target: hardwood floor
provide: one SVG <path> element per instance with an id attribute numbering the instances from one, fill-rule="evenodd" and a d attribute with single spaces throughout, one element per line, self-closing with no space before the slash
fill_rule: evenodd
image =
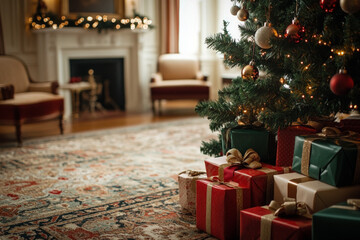
<path id="1" fill-rule="evenodd" d="M 94 112 L 95 113 L 83 112 L 81 113 L 79 118 L 65 119 L 64 122 L 64 134 L 66 134 L 111 128 L 118 127 L 129 126 L 180 119 L 199 116 L 193 111 L 198 101 L 188 100 L 183 101 L 172 101 L 162 102 L 162 115 L 153 116 L 152 112 L 142 113 L 129 113 L 118 111 Z M 51 121 L 34 123 L 24 124 L 22 128 L 22 133 L 23 141 L 48 136 L 59 135 L 58 121 Z M 15 133 L 15 126 L 0 126 L 0 143 L 16 142 Z"/>

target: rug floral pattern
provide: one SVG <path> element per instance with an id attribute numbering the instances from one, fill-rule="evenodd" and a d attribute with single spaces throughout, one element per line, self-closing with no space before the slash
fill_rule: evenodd
<path id="1" fill-rule="evenodd" d="M 216 137 L 216 134 L 210 132 L 207 120 L 194 118 L 177 121 L 83 133 L 79 134 L 60 136 L 28 141 L 21 148 L 1 146 L 0 152 L 0 239 L 212 239 L 209 235 L 196 229 L 195 217 L 181 209 L 178 203 L 178 191 L 177 174 L 184 170 L 204 170 L 204 159 L 208 157 L 199 152 L 201 141 Z"/>

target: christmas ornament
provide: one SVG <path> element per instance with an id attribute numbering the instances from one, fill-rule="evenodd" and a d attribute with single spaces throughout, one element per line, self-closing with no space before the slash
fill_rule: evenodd
<path id="1" fill-rule="evenodd" d="M 241 21 L 246 21 L 248 19 L 249 15 L 248 11 L 243 7 L 237 12 L 237 18 Z"/>
<path id="2" fill-rule="evenodd" d="M 237 5 L 233 5 L 230 9 L 231 14 L 235 16 L 236 16 L 238 12 L 240 9 Z"/>
<path id="3" fill-rule="evenodd" d="M 340 6 L 343 11 L 350 14 L 358 12 L 360 9 L 360 0 L 340 0 Z"/>
<path id="4" fill-rule="evenodd" d="M 337 4 L 337 0 L 320 0 L 320 7 L 326 12 L 333 12 Z M 351 1 L 353 0 L 349 0 Z"/>
<path id="5" fill-rule="evenodd" d="M 331 90 L 334 94 L 339 96 L 347 94 L 353 87 L 354 86 L 354 82 L 350 75 L 348 75 L 346 70 L 345 69 L 341 69 L 338 74 L 336 74 L 331 78 L 330 83 L 330 88 Z"/>
<path id="6" fill-rule="evenodd" d="M 296 19 L 298 18 L 294 18 L 292 22 L 286 29 L 284 36 L 290 41 L 295 43 L 299 43 L 303 38 L 305 32 L 305 28 L 298 23 L 300 22 Z"/>
<path id="7" fill-rule="evenodd" d="M 259 76 L 259 72 L 255 65 L 255 62 L 252 60 L 249 64 L 244 67 L 241 72 L 242 76 L 243 79 L 247 79 L 251 78 L 252 80 L 256 80 Z"/>
<path id="8" fill-rule="evenodd" d="M 255 36 L 255 41 L 258 46 L 264 49 L 268 49 L 272 47 L 270 44 L 270 38 L 274 36 L 277 36 L 277 33 L 275 29 L 271 27 L 271 24 L 267 22 L 266 22 L 263 27 L 260 28 L 256 31 Z"/>

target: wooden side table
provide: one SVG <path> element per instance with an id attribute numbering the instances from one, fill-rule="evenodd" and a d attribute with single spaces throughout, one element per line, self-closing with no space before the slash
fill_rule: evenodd
<path id="1" fill-rule="evenodd" d="M 82 91 L 91 90 L 91 84 L 88 82 L 79 82 L 77 83 L 71 83 L 65 84 L 60 86 L 60 89 L 64 90 L 68 90 L 71 92 L 72 106 L 72 111 L 73 117 L 77 118 L 79 117 L 80 107 L 80 95 Z"/>

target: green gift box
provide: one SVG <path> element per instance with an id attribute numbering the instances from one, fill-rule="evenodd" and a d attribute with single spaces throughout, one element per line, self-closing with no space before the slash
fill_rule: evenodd
<path id="1" fill-rule="evenodd" d="M 276 152 L 275 135 L 265 129 L 261 128 L 251 128 L 238 127 L 230 129 L 222 129 L 222 148 L 224 155 L 231 148 L 235 148 L 239 150 L 243 155 L 247 150 L 251 148 L 257 152 L 261 158 L 261 162 L 269 163 L 270 164 L 275 165 L 276 156 Z"/>
<path id="2" fill-rule="evenodd" d="M 305 136 L 296 136 L 295 141 L 293 161 L 292 169 L 295 171 L 307 176 L 337 187 L 360 184 L 360 156 L 359 152 L 360 146 L 360 141 L 340 137 L 328 138 L 317 135 L 309 135 Z"/>
<path id="3" fill-rule="evenodd" d="M 360 210 L 355 208 L 354 206 L 349 205 L 345 202 L 343 202 L 315 213 L 313 216 L 312 233 L 312 240 L 324 240 L 322 239 L 330 240 L 334 239 L 348 240 L 359 239 L 360 235 Z"/>

